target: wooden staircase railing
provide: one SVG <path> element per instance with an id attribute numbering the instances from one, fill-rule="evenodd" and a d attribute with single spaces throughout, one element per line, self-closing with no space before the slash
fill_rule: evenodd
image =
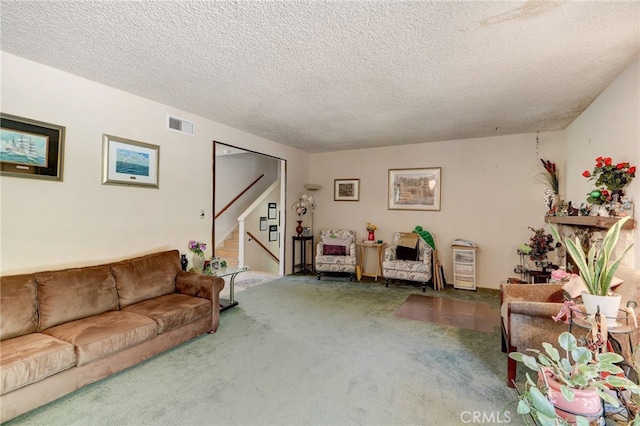
<path id="1" fill-rule="evenodd" d="M 270 251 L 259 239 L 254 236 L 251 232 L 247 231 L 246 234 L 258 244 L 276 263 L 279 263 L 279 258 Z"/>
<path id="2" fill-rule="evenodd" d="M 228 209 L 234 203 L 243 195 L 257 183 L 260 179 L 264 177 L 264 174 L 260 176 L 250 184 L 239 194 L 233 199 L 221 210 L 214 216 L 214 220 L 216 219 Z"/>

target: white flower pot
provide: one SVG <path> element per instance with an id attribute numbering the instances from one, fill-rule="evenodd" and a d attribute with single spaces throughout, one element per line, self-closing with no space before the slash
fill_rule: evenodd
<path id="1" fill-rule="evenodd" d="M 585 308 L 587 314 L 591 316 L 596 314 L 599 307 L 600 314 L 607 318 L 607 323 L 608 327 L 614 327 L 619 325 L 617 319 L 621 302 L 621 295 L 613 293 L 611 295 L 603 296 L 592 295 L 592 294 L 586 292 L 582 292 L 582 298 Z"/>

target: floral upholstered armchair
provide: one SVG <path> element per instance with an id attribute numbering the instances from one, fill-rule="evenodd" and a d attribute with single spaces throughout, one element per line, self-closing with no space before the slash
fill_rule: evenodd
<path id="1" fill-rule="evenodd" d="M 320 280 L 322 273 L 344 273 L 348 274 L 351 282 L 355 276 L 356 268 L 356 254 L 355 231 L 349 230 L 322 230 L 320 236 L 320 240 L 317 246 L 316 251 L 315 264 L 318 280 Z"/>
<path id="2" fill-rule="evenodd" d="M 425 292 L 427 284 L 432 278 L 433 274 L 433 248 L 419 235 L 415 233 L 409 233 L 395 232 L 393 239 L 393 244 L 385 249 L 383 264 L 383 275 L 385 280 L 385 284 L 388 288 L 391 279 L 401 280 L 416 281 L 422 283 L 422 291 Z"/>

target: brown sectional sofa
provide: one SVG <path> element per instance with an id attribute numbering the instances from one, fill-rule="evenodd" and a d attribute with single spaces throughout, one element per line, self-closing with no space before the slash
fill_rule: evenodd
<path id="1" fill-rule="evenodd" d="M 216 331 L 219 324 L 219 294 L 225 282 L 220 278 L 181 271 L 179 252 L 174 249 L 105 265 L 0 277 L 0 422 L 4 422 L 89 384 L 113 374 L 204 333 Z"/>

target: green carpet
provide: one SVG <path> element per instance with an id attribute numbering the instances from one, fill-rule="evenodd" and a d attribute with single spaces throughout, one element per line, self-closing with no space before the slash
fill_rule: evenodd
<path id="1" fill-rule="evenodd" d="M 222 313 L 220 328 L 216 334 L 202 336 L 105 380 L 89 386 L 11 421 L 7 425 L 366 425 L 523 424 L 512 405 L 508 414 L 500 414 L 517 395 L 506 386 L 506 355 L 500 351 L 500 330 L 486 333 L 395 317 L 394 313 L 410 294 L 423 294 L 415 287 L 400 284 L 385 288 L 384 284 L 299 276 L 290 276 L 247 289 L 237 294 L 238 307 Z M 430 295 L 488 302 L 494 309 L 498 307 L 498 292 L 488 290 L 475 292 L 448 289 L 443 292 L 426 291 Z"/>

